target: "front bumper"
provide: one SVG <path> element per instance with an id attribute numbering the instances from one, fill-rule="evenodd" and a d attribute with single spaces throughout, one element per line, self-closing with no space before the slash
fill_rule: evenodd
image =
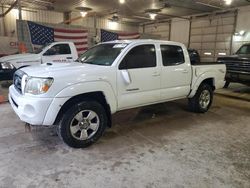
<path id="1" fill-rule="evenodd" d="M 15 89 L 14 85 L 11 85 L 9 89 L 9 101 L 13 109 L 22 121 L 26 122 L 32 125 L 38 125 L 51 126 L 53 125 L 58 114 L 60 110 L 63 105 L 69 98 L 50 98 L 34 97 L 22 95 Z"/>
<path id="2" fill-rule="evenodd" d="M 33 125 L 43 125 L 43 122 L 46 115 L 47 110 L 49 107 L 53 99 L 49 98 L 38 98 L 22 95 L 15 89 L 13 85 L 9 87 L 9 101 L 13 109 L 22 121 L 26 122 Z"/>

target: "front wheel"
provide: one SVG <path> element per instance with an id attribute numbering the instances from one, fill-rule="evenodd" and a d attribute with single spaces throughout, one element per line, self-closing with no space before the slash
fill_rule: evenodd
<path id="1" fill-rule="evenodd" d="M 190 98 L 189 101 L 189 107 L 191 111 L 199 113 L 203 113 L 207 112 L 211 105 L 213 100 L 213 90 L 211 86 L 207 84 L 201 84 L 198 89 L 194 97 Z"/>
<path id="2" fill-rule="evenodd" d="M 88 100 L 75 104 L 64 114 L 60 123 L 58 127 L 58 132 L 60 137 L 65 143 L 71 147 L 78 148 L 84 148 L 89 146 L 98 140 L 103 134 L 106 128 L 107 124 L 107 116 L 105 111 L 102 105 L 95 101 L 86 101 Z"/>

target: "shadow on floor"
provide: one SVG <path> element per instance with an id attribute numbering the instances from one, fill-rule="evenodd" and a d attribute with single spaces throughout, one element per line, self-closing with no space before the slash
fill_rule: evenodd
<path id="1" fill-rule="evenodd" d="M 228 97 L 242 100 L 250 102 L 250 87 L 248 86 L 236 83 L 231 83 L 228 88 L 224 88 L 216 91 L 216 94 L 222 95 Z"/>
<path id="2" fill-rule="evenodd" d="M 0 81 L 0 103 L 3 102 L 7 102 L 8 100 L 8 89 L 9 87 L 12 83 L 12 81 Z"/>

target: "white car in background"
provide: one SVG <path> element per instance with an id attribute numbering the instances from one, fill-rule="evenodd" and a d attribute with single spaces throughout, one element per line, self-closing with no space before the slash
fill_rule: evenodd
<path id="1" fill-rule="evenodd" d="M 55 62 L 66 63 L 73 62 L 78 58 L 78 54 L 75 46 L 74 43 L 70 42 L 53 42 L 39 49 L 37 49 L 35 53 L 30 53 L 11 55 L 3 57 L 0 58 L 0 80 L 12 80 L 13 74 L 15 70 L 20 68 L 34 65 L 38 65 L 44 63 Z"/>
<path id="2" fill-rule="evenodd" d="M 57 63 L 45 64 L 33 67 L 26 67 L 15 72 L 14 79 L 14 83 L 9 89 L 9 100 L 12 107 L 21 120 L 33 125 L 58 126 L 58 133 L 64 142 L 72 147 L 87 147 L 99 139 L 102 135 L 107 127 L 111 127 L 111 115 L 122 110 L 180 99 L 187 98 L 189 102 L 189 106 L 192 111 L 202 113 L 207 112 L 213 102 L 213 91 L 223 87 L 226 68 L 224 64 L 198 65 L 191 65 L 189 55 L 186 48 L 183 44 L 169 41 L 147 40 L 129 40 L 124 41 L 114 41 L 100 44 L 90 49 L 78 58 L 77 63 L 70 64 L 70 63 L 61 64 Z"/>

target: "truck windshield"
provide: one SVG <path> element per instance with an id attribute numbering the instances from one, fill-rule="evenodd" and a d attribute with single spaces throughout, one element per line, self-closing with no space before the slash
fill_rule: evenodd
<path id="1" fill-rule="evenodd" d="M 90 49 L 83 54 L 78 58 L 78 61 L 82 63 L 93 64 L 97 65 L 108 66 L 112 65 L 112 64 L 116 58 L 120 53 L 127 45 L 128 44 L 120 43 L 110 43 L 106 44 L 101 44 L 94 47 Z"/>
<path id="2" fill-rule="evenodd" d="M 243 45 L 237 52 L 236 54 L 240 54 L 244 55 L 249 54 L 250 56 L 250 45 Z"/>

